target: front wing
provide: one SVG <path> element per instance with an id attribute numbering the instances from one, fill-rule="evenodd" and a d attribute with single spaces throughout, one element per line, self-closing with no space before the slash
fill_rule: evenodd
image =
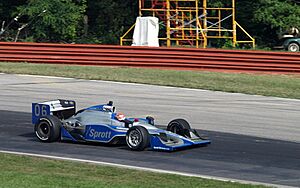
<path id="1" fill-rule="evenodd" d="M 203 138 L 198 137 L 191 139 L 169 132 L 169 131 L 160 130 L 153 134 L 151 134 L 150 145 L 150 147 L 155 150 L 159 150 L 172 151 L 180 149 L 182 149 L 193 146 L 200 146 L 200 145 L 204 146 L 211 143 L 211 141 L 206 139 L 201 139 Z"/>

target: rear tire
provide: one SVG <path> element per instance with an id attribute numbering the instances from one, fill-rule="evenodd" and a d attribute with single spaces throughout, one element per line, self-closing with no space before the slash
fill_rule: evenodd
<path id="1" fill-rule="evenodd" d="M 149 146 L 150 142 L 150 136 L 146 128 L 139 126 L 132 126 L 128 131 L 126 135 L 126 141 L 127 145 L 131 150 L 140 151 L 144 150 L 145 148 Z"/>
<path id="2" fill-rule="evenodd" d="M 288 51 L 293 52 L 299 52 L 300 48 L 300 47 L 297 43 L 293 42 L 294 43 L 290 43 L 288 46 Z"/>
<path id="3" fill-rule="evenodd" d="M 41 117 L 39 120 L 39 121 L 35 126 L 34 130 L 37 137 L 40 141 L 45 142 L 51 142 L 58 141 L 60 137 L 61 126 L 62 124 L 60 120 L 55 116 L 48 115 L 50 116 Z"/>
<path id="4" fill-rule="evenodd" d="M 186 120 L 182 119 L 177 119 L 173 120 L 169 123 L 167 127 L 167 131 L 170 131 L 176 134 L 186 137 L 190 137 L 190 133 L 188 132 L 192 129 L 191 128 L 189 124 Z"/>

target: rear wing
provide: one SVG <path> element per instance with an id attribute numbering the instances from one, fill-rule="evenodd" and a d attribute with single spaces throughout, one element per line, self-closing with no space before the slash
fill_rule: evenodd
<path id="1" fill-rule="evenodd" d="M 60 119 L 66 119 L 70 117 L 75 114 L 76 110 L 76 105 L 75 101 L 71 100 L 65 100 L 59 99 L 57 100 L 49 101 L 38 103 L 32 103 L 32 123 L 35 124 L 39 121 L 40 117 L 46 116 L 49 115 L 53 115 L 59 118 Z"/>

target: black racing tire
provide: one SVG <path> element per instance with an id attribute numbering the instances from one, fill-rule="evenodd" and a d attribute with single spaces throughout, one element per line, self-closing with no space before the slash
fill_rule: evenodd
<path id="1" fill-rule="evenodd" d="M 148 147 L 150 144 L 150 136 L 148 132 L 145 127 L 139 126 L 133 126 L 127 131 L 126 138 L 126 142 L 128 147 L 132 150 L 137 151 L 141 151 Z"/>
<path id="2" fill-rule="evenodd" d="M 55 116 L 48 115 L 50 116 L 41 117 L 39 120 L 39 121 L 35 126 L 34 130 L 37 137 L 40 141 L 45 142 L 54 142 L 59 140 L 60 136 L 62 122 Z"/>
<path id="3" fill-rule="evenodd" d="M 186 137 L 190 137 L 189 129 L 190 131 L 191 129 L 191 128 L 189 124 L 186 120 L 182 119 L 175 119 L 173 120 L 169 123 L 167 127 L 167 131 L 170 131 L 176 134 Z"/>
<path id="4" fill-rule="evenodd" d="M 287 48 L 288 51 L 293 52 L 299 52 L 300 51 L 300 47 L 299 44 L 298 44 L 294 42 L 293 42 L 289 44 Z"/>

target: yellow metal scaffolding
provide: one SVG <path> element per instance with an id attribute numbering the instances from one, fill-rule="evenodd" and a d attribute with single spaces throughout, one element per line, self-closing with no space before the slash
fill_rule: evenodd
<path id="1" fill-rule="evenodd" d="M 226 5 L 230 7 L 222 7 L 214 8 L 208 6 L 208 0 L 202 0 L 200 5 L 200 0 L 139 0 L 139 16 L 153 16 L 159 18 L 161 27 L 159 37 L 161 45 L 166 45 L 167 47 L 174 46 L 189 46 L 206 48 L 211 40 L 216 39 L 223 39 L 232 41 L 232 46 L 242 43 L 245 44 L 250 44 L 254 49 L 255 45 L 255 40 L 236 22 L 235 11 L 235 0 L 231 0 L 231 5 Z M 132 35 L 134 24 L 120 39 L 120 44 L 123 45 L 127 42 L 131 42 L 133 38 L 128 38 Z M 237 35 L 239 32 L 239 38 Z"/>

